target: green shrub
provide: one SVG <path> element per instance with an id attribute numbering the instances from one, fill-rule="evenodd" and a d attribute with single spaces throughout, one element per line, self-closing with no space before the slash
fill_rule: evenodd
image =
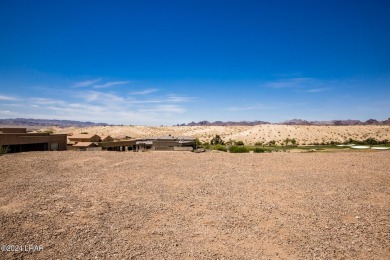
<path id="1" fill-rule="evenodd" d="M 258 146 L 262 146 L 264 144 L 261 142 L 257 142 L 253 145 Z"/>
<path id="2" fill-rule="evenodd" d="M 268 142 L 268 146 L 275 146 L 276 142 L 275 140 L 272 140 Z"/>
<path id="3" fill-rule="evenodd" d="M 221 144 L 216 144 L 218 145 L 215 145 L 211 147 L 213 151 L 214 150 L 215 150 L 227 152 L 227 150 L 226 146 L 225 146 Z"/>
<path id="4" fill-rule="evenodd" d="M 88 132 L 81 132 L 81 134 L 88 134 Z"/>
<path id="5" fill-rule="evenodd" d="M 266 151 L 264 149 L 257 147 L 252 151 L 255 153 L 263 153 Z"/>
<path id="6" fill-rule="evenodd" d="M 4 154 L 8 153 L 9 149 L 7 146 L 4 146 L 0 145 L 0 156 Z"/>
<path id="7" fill-rule="evenodd" d="M 376 145 L 385 144 L 389 142 L 386 140 L 381 141 L 371 137 L 370 137 L 363 140 L 361 140 L 361 141 L 350 138 L 346 141 L 345 140 L 344 144 L 350 144 L 352 143 L 360 145 Z"/>
<path id="8" fill-rule="evenodd" d="M 292 146 L 296 146 L 297 145 L 297 141 L 294 137 L 293 139 L 290 139 L 290 141 L 292 145 Z"/>
<path id="9" fill-rule="evenodd" d="M 248 153 L 249 151 L 249 149 L 244 146 L 231 146 L 229 150 L 230 153 Z"/>
<path id="10" fill-rule="evenodd" d="M 243 146 L 244 145 L 243 141 L 236 141 L 234 144 L 238 146 Z"/>
<path id="11" fill-rule="evenodd" d="M 197 138 L 195 139 L 196 145 L 197 147 L 202 146 L 202 142 Z"/>
<path id="12" fill-rule="evenodd" d="M 220 136 L 221 135 L 217 135 L 213 138 L 212 138 L 211 142 L 210 140 L 211 145 L 216 145 L 221 144 L 219 145 L 224 145 L 224 142 Z"/>
<path id="13" fill-rule="evenodd" d="M 372 145 L 377 145 L 381 143 L 381 142 L 375 139 L 376 138 L 371 138 L 371 137 L 363 141 L 365 144 Z"/>

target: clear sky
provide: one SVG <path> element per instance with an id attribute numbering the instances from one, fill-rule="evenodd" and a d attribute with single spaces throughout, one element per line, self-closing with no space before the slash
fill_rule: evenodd
<path id="1" fill-rule="evenodd" d="M 276 122 L 296 118 L 311 120 L 354 119 L 366 120 L 372 118 L 383 120 L 390 117 L 390 1 L 367 0 L 265 1 L 201 1 L 36 1 L 0 0 L 0 118 L 26 117 L 31 118 L 85 120 L 118 124 L 168 125 L 204 120 L 215 121 L 262 120 Z"/>

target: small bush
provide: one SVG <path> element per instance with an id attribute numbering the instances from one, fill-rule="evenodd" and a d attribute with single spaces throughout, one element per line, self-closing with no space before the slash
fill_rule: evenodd
<path id="1" fill-rule="evenodd" d="M 9 149 L 7 146 L 1 146 L 0 144 L 0 156 L 4 154 L 8 153 Z"/>
<path id="2" fill-rule="evenodd" d="M 248 153 L 249 151 L 249 149 L 244 146 L 231 146 L 229 150 L 230 153 Z"/>
<path id="3" fill-rule="evenodd" d="M 212 150 L 215 150 L 227 152 L 227 150 L 226 146 L 219 144 L 212 146 Z"/>
<path id="4" fill-rule="evenodd" d="M 268 142 L 268 146 L 275 146 L 276 142 L 275 140 L 272 140 Z"/>
<path id="5" fill-rule="evenodd" d="M 81 134 L 88 134 L 88 132 L 81 132 Z"/>
<path id="6" fill-rule="evenodd" d="M 266 151 L 264 149 L 256 147 L 253 151 L 255 153 L 263 153 Z"/>
<path id="7" fill-rule="evenodd" d="M 228 140 L 230 141 L 225 142 L 225 145 L 230 145 L 228 146 L 233 145 L 235 145 L 233 144 L 237 141 L 230 139 Z"/>
<path id="8" fill-rule="evenodd" d="M 371 137 L 363 141 L 365 144 L 373 145 L 377 145 L 381 143 L 381 142 L 375 139 L 376 138 L 371 138 Z"/>
<path id="9" fill-rule="evenodd" d="M 296 146 L 297 145 L 297 141 L 294 137 L 293 139 L 290 139 L 290 141 L 292 145 L 292 146 Z"/>
<path id="10" fill-rule="evenodd" d="M 221 137 L 219 136 L 221 135 L 217 135 L 209 142 L 213 145 L 219 145 L 217 144 L 223 145 L 225 144 Z"/>
<path id="11" fill-rule="evenodd" d="M 363 140 L 357 140 L 350 138 L 346 141 L 345 140 L 344 144 L 350 144 L 352 143 L 362 145 L 375 145 L 386 144 L 389 142 L 386 140 L 381 141 L 371 137 L 370 137 Z"/>
<path id="12" fill-rule="evenodd" d="M 239 146 L 243 146 L 244 145 L 243 141 L 237 141 L 236 140 L 235 145 Z"/>
<path id="13" fill-rule="evenodd" d="M 202 146 L 202 142 L 197 138 L 195 140 L 197 148 L 198 147 Z"/>
<path id="14" fill-rule="evenodd" d="M 261 142 L 257 142 L 253 145 L 258 146 L 262 146 L 264 144 Z"/>

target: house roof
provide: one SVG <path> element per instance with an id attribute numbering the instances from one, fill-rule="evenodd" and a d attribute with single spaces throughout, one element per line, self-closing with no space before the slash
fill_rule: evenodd
<path id="1" fill-rule="evenodd" d="M 182 140 L 184 141 L 179 141 L 179 143 L 184 144 L 192 144 L 195 142 L 192 140 Z"/>
<path id="2" fill-rule="evenodd" d="M 181 136 L 177 137 L 171 136 L 162 136 L 160 137 L 154 137 L 138 138 L 137 141 L 141 141 L 162 140 L 170 140 L 187 141 L 193 141 L 197 138 L 189 136 Z"/>
<path id="3" fill-rule="evenodd" d="M 101 137 L 95 134 L 74 134 L 76 135 L 69 136 L 68 139 L 88 139 L 92 138 L 96 136 L 100 138 Z"/>
<path id="4" fill-rule="evenodd" d="M 152 145 L 153 143 L 153 141 L 139 140 L 138 141 L 137 139 L 136 144 L 141 144 Z"/>
<path id="5" fill-rule="evenodd" d="M 155 139 L 162 140 L 170 140 L 177 139 L 175 137 L 171 136 L 160 136 L 162 137 L 158 137 Z"/>
<path id="6" fill-rule="evenodd" d="M 160 138 L 161 137 L 148 137 L 144 138 L 140 138 L 143 140 L 156 140 Z"/>
<path id="7" fill-rule="evenodd" d="M 115 139 L 109 135 L 103 135 L 99 137 L 102 139 L 100 140 L 105 140 L 106 138 L 111 139 Z"/>
<path id="8" fill-rule="evenodd" d="M 117 135 L 113 137 L 114 139 L 119 140 L 128 139 L 130 138 L 126 138 L 129 136 L 125 135 Z"/>
<path id="9" fill-rule="evenodd" d="M 79 142 L 76 144 L 72 146 L 75 147 L 89 147 L 96 146 L 96 144 L 92 142 Z"/>
<path id="10" fill-rule="evenodd" d="M 177 137 L 178 140 L 191 141 L 195 140 L 196 138 L 195 137 L 187 136 L 181 136 Z"/>

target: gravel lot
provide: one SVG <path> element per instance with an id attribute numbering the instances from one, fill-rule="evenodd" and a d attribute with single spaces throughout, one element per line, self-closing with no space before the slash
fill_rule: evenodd
<path id="1" fill-rule="evenodd" d="M 66 151 L 62 152 L 32 152 L 0 156 L 0 245 L 43 245 L 43 250 L 39 252 L 0 252 L 0 258 L 41 259 L 184 259 L 390 259 L 390 152 L 384 151 L 312 153 L 233 154 L 214 152 L 198 154 L 193 153 L 165 152 L 136 153 L 128 152 L 89 152 Z"/>

